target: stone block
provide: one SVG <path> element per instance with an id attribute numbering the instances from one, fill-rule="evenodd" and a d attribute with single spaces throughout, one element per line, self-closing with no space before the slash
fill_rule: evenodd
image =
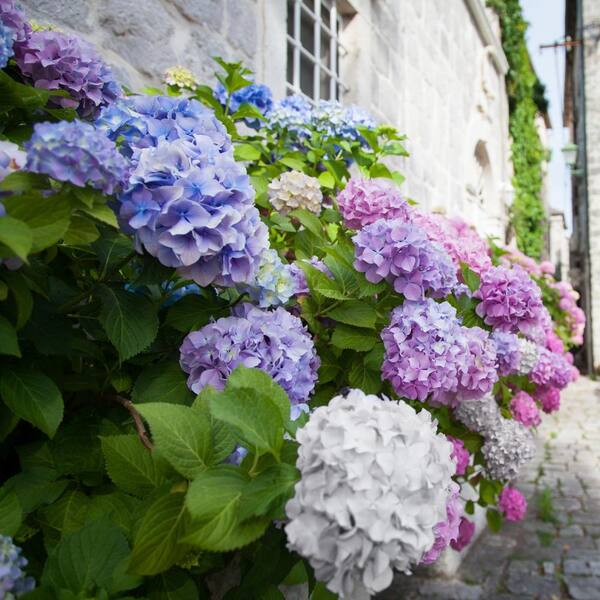
<path id="1" fill-rule="evenodd" d="M 230 43 L 244 51 L 248 57 L 254 58 L 257 50 L 257 42 L 258 30 L 256 14 L 256 4 L 251 0 L 228 0 L 227 5 L 227 36 Z"/>
<path id="2" fill-rule="evenodd" d="M 180 12 L 183 15 L 188 19 L 198 24 L 206 25 L 217 31 L 222 31 L 224 22 L 224 2 L 221 0 L 172 0 L 173 3 Z"/>
<path id="3" fill-rule="evenodd" d="M 88 21 L 91 3 L 87 2 L 75 2 L 71 0 L 25 0 L 19 3 L 22 4 L 28 17 L 36 20 L 43 24 L 55 24 L 64 25 L 74 30 L 86 33 L 92 31 L 92 27 Z"/>
<path id="4" fill-rule="evenodd" d="M 564 580 L 570 596 L 573 600 L 597 600 L 600 596 L 600 577 L 565 576 Z"/>

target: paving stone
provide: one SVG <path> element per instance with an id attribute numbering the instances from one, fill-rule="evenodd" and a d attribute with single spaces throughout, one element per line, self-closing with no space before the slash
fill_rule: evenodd
<path id="1" fill-rule="evenodd" d="M 563 563 L 563 570 L 566 575 L 589 575 L 600 576 L 600 555 L 598 555 L 597 560 L 590 560 L 570 558 L 565 559 Z"/>
<path id="2" fill-rule="evenodd" d="M 569 538 L 582 537 L 584 536 L 584 532 L 581 526 L 577 525 L 572 525 L 565 527 L 561 527 L 559 531 L 559 538 Z"/>
<path id="3" fill-rule="evenodd" d="M 564 580 L 570 596 L 573 600 L 598 600 L 600 597 L 600 577 L 588 577 L 566 576 Z"/>

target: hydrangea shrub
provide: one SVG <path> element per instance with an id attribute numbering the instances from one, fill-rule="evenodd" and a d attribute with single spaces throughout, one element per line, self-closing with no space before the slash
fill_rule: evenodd
<path id="1" fill-rule="evenodd" d="M 462 220 L 424 213 L 406 201 L 398 186 L 403 178 L 385 158 L 407 155 L 401 135 L 358 108 L 291 97 L 277 101 L 242 65 L 221 61 L 215 90 L 181 67 L 168 70 L 163 91 L 125 96 L 96 50 L 73 36 L 49 30 L 33 31 L 12 0 L 0 0 L 0 82 L 8 97 L 0 116 L 0 442 L 4 466 L 0 483 L 0 591 L 23 598 L 36 585 L 35 598 L 125 597 L 209 597 L 221 572 L 236 568 L 240 575 L 228 598 L 278 597 L 280 585 L 306 582 L 312 596 L 366 597 L 389 586 L 394 570 L 407 571 L 467 545 L 472 537 L 475 502 L 486 509 L 490 528 L 521 517 L 526 505 L 511 483 L 534 450 L 531 428 L 560 405 L 560 392 L 577 374 L 567 349 L 580 342 L 583 320 L 570 287 L 552 279 L 550 266 L 511 261 L 511 250 L 499 251 Z M 468 502 L 460 492 L 467 484 L 476 491 Z"/>

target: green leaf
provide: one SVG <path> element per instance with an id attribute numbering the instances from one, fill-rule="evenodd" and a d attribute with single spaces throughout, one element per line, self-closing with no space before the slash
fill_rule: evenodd
<path id="1" fill-rule="evenodd" d="M 19 170 L 11 173 L 4 178 L 0 183 L 0 191 L 6 191 L 11 192 L 14 194 L 19 194 L 33 190 L 48 189 L 48 176 L 23 170 Z"/>
<path id="2" fill-rule="evenodd" d="M 11 294 L 13 295 L 17 310 L 17 320 L 15 325 L 17 330 L 21 329 L 29 319 L 31 315 L 33 307 L 33 298 L 28 281 L 22 273 L 16 272 L 10 272 L 6 271 L 3 276 L 10 289 Z"/>
<path id="3" fill-rule="evenodd" d="M 194 396 L 187 387 L 185 374 L 177 362 L 169 361 L 148 366 L 140 375 L 136 381 L 133 389 L 131 398 L 134 403 L 163 402 L 178 404 L 190 404 Z"/>
<path id="4" fill-rule="evenodd" d="M 0 534 L 10 536 L 15 536 L 21 525 L 23 516 L 23 512 L 17 495 L 12 491 L 0 491 Z"/>
<path id="5" fill-rule="evenodd" d="M 385 164 L 381 163 L 375 163 L 369 168 L 369 173 L 370 177 L 375 178 L 387 178 L 391 179 L 392 177 L 391 171 L 389 169 Z"/>
<path id="6" fill-rule="evenodd" d="M 318 179 L 321 186 L 332 191 L 335 187 L 335 180 L 333 176 L 328 171 L 324 171 L 319 175 Z"/>
<path id="7" fill-rule="evenodd" d="M 129 549 L 126 539 L 119 529 L 106 518 L 87 523 L 82 529 L 65 535 L 48 557 L 42 577 L 42 582 L 56 590 L 68 589 L 75 594 L 86 593 L 95 588 L 103 588 L 109 591 L 117 591 L 125 589 L 115 577 L 118 567 L 129 556 Z"/>
<path id="8" fill-rule="evenodd" d="M 73 489 L 69 489 L 58 500 L 39 512 L 43 524 L 55 530 L 57 534 L 57 541 L 60 536 L 80 529 L 84 524 L 90 504 L 90 499 L 80 491 Z"/>
<path id="9" fill-rule="evenodd" d="M 142 496 L 158 487 L 166 481 L 163 468 L 157 464 L 152 455 L 141 443 L 138 437 L 134 434 L 124 435 L 105 436 L 101 437 L 102 449 L 105 459 L 107 472 L 112 481 L 121 489 L 132 494 Z"/>
<path id="10" fill-rule="evenodd" d="M 219 298 L 208 298 L 194 294 L 185 296 L 171 307 L 167 313 L 166 324 L 181 332 L 186 333 L 201 328 L 213 319 L 217 319 L 228 314 L 228 306 L 227 302 Z"/>
<path id="11" fill-rule="evenodd" d="M 303 226 L 313 234 L 319 238 L 323 236 L 322 224 L 316 215 L 305 209 L 297 209 L 290 212 L 288 216 L 298 219 Z"/>
<path id="12" fill-rule="evenodd" d="M 194 581 L 189 574 L 180 569 L 172 569 L 159 575 L 151 580 L 148 586 L 149 591 L 148 600 L 199 600 L 199 596 L 197 587 Z"/>
<path id="13" fill-rule="evenodd" d="M 85 217 L 79 216 L 74 216 L 71 220 L 69 227 L 64 237 L 64 244 L 71 246 L 87 246 L 99 238 L 100 234 L 94 222 Z"/>
<path id="14" fill-rule="evenodd" d="M 267 516 L 271 518 L 276 518 L 282 509 L 284 504 L 292 495 L 295 484 L 299 478 L 297 470 L 291 465 L 283 463 L 269 467 L 263 471 L 255 478 L 250 481 L 243 489 L 238 516 L 242 521 L 252 516 Z"/>
<path id="15" fill-rule="evenodd" d="M 25 261 L 32 248 L 33 242 L 33 235 L 31 230 L 27 224 L 20 220 L 9 216 L 3 216 L 0 220 L 0 244 L 2 244 L 15 255 Z M 9 256 L 10 252 L 2 252 L 2 254 Z"/>
<path id="16" fill-rule="evenodd" d="M 225 552 L 239 548 L 253 541 L 263 533 L 268 525 L 270 519 L 250 519 L 241 523 L 237 514 L 242 492 L 248 481 L 248 477 L 238 468 L 230 465 L 222 465 L 206 471 L 191 483 L 186 499 L 186 504 L 195 522 L 183 540 L 204 550 Z"/>
<path id="17" fill-rule="evenodd" d="M 31 193 L 20 196 L 14 196 L 3 199 L 3 203 L 9 216 L 24 222 L 30 229 L 32 236 L 31 252 L 38 252 L 53 245 L 61 239 L 69 226 L 72 207 L 67 197 L 61 196 L 55 196 L 43 197 L 35 193 Z"/>
<path id="18" fill-rule="evenodd" d="M 337 600 L 338 596 L 327 589 L 324 583 L 318 582 L 315 587 L 310 597 L 310 600 Z"/>
<path id="19" fill-rule="evenodd" d="M 88 519 L 94 519 L 106 516 L 110 518 L 125 534 L 129 539 L 134 521 L 138 522 L 139 512 L 140 500 L 124 493 L 119 491 L 105 494 L 92 494 L 88 509 Z"/>
<path id="20" fill-rule="evenodd" d="M 382 150 L 383 154 L 387 155 L 406 156 L 410 156 L 403 145 L 400 141 L 390 141 L 384 145 Z"/>
<path id="21" fill-rule="evenodd" d="M 17 357 L 21 357 L 21 355 L 16 330 L 7 319 L 0 315 L 0 354 L 9 355 Z M 1 223 L 2 218 L 0 218 Z"/>
<path id="22" fill-rule="evenodd" d="M 469 266 L 465 263 L 461 263 L 461 271 L 463 279 L 466 284 L 472 293 L 478 290 L 480 286 L 480 279 L 479 275 L 469 268 Z"/>
<path id="23" fill-rule="evenodd" d="M 356 300 L 349 300 L 328 311 L 327 316 L 339 322 L 358 327 L 370 328 L 374 328 L 377 317 L 377 314 L 374 307 L 367 303 Z"/>
<path id="24" fill-rule="evenodd" d="M 149 423 L 153 440 L 155 444 L 155 451 L 168 461 L 176 471 L 188 479 L 192 479 L 204 471 L 213 461 L 211 441 L 210 421 L 200 412 L 186 406 L 164 403 L 149 403 L 138 406 L 138 410 Z"/>
<path id="25" fill-rule="evenodd" d="M 332 334 L 331 343 L 338 348 L 345 349 L 349 349 L 359 351 L 368 351 L 372 349 L 379 340 L 377 336 L 370 330 L 357 328 L 342 324 L 337 326 Z"/>
<path id="26" fill-rule="evenodd" d="M 108 337 L 119 353 L 121 360 L 126 360 L 147 348 L 155 339 L 158 331 L 159 323 L 156 309 L 152 302 L 145 297 L 103 285 L 98 293 L 103 304 L 99 319 Z"/>
<path id="27" fill-rule="evenodd" d="M 259 159 L 261 155 L 260 149 L 256 147 L 249 143 L 239 143 L 234 146 L 234 156 L 236 160 L 241 161 L 254 161 Z M 236 115 L 233 116 L 236 118 Z"/>
<path id="28" fill-rule="evenodd" d="M 283 157 L 279 161 L 280 163 L 292 169 L 302 171 L 305 166 L 305 160 L 288 155 Z"/>
<path id="29" fill-rule="evenodd" d="M 5 369 L 0 375 L 0 393 L 6 405 L 18 416 L 34 425 L 49 436 L 53 437 L 63 417 L 64 408 L 62 395 L 59 389 L 53 381 L 43 373 L 36 371 L 27 371 L 20 369 Z"/>
<path id="30" fill-rule="evenodd" d="M 486 518 L 488 526 L 492 532 L 496 533 L 500 531 L 502 526 L 503 519 L 502 514 L 498 510 L 494 509 L 488 509 L 486 512 Z"/>
<path id="31" fill-rule="evenodd" d="M 359 389 L 368 394 L 376 394 L 381 390 L 382 384 L 381 371 L 369 369 L 366 364 L 366 359 L 359 355 L 353 359 L 348 376 L 348 381 L 351 386 Z"/>
<path id="32" fill-rule="evenodd" d="M 174 493 L 162 496 L 152 503 L 142 519 L 136 534 L 129 565 L 130 571 L 142 575 L 154 575 L 166 570 L 182 558 L 189 550 L 189 546 L 181 542 L 189 520 L 185 508 L 183 493 Z"/>
<path id="33" fill-rule="evenodd" d="M 92 217 L 98 221 L 114 228 L 118 228 L 118 223 L 114 211 L 108 206 L 104 204 L 96 204 L 91 207 L 83 207 L 79 210 Z"/>
<path id="34" fill-rule="evenodd" d="M 491 505 L 495 504 L 496 494 L 494 483 L 486 479 L 482 479 L 480 483 L 479 493 L 480 499 L 483 505 Z"/>
<path id="35" fill-rule="evenodd" d="M 66 480 L 60 480 L 56 481 L 56 473 L 46 468 L 40 468 L 38 467 L 19 473 L 7 481 L 5 485 L 6 491 L 13 491 L 18 498 L 24 514 L 28 514 L 40 506 L 52 503 L 63 493 L 69 482 Z"/>

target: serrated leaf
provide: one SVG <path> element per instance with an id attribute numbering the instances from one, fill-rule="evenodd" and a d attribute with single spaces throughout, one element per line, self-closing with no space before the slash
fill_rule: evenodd
<path id="1" fill-rule="evenodd" d="M 236 442 L 235 437 L 227 424 L 221 421 L 214 419 L 210 412 L 208 401 L 209 397 L 213 394 L 218 394 L 218 392 L 209 386 L 205 386 L 194 402 L 192 408 L 202 413 L 210 421 L 211 443 L 214 464 L 220 463 L 229 457 L 236 447 Z"/>
<path id="2" fill-rule="evenodd" d="M 0 492 L 0 535 L 13 536 L 17 533 L 22 523 L 23 513 L 19 500 L 15 492 L 2 489 Z"/>
<path id="3" fill-rule="evenodd" d="M 178 404 L 190 404 L 194 396 L 186 385 L 186 376 L 177 362 L 171 361 L 150 365 L 142 372 L 136 381 L 133 389 L 131 398 L 134 403 L 163 402 Z"/>
<path id="4" fill-rule="evenodd" d="M 472 293 L 479 289 L 480 285 L 480 279 L 479 275 L 469 268 L 469 266 L 465 263 L 461 263 L 461 273 L 464 281 Z"/>
<path id="5" fill-rule="evenodd" d="M 18 498 L 23 511 L 26 515 L 40 506 L 52 503 L 63 493 L 69 482 L 65 479 L 56 481 L 56 473 L 46 468 L 36 468 L 18 474 L 7 481 L 4 488 L 8 491 L 14 491 Z"/>
<path id="6" fill-rule="evenodd" d="M 28 371 L 20 369 L 5 369 L 0 375 L 0 394 L 6 405 L 19 417 L 29 422 L 49 436 L 53 437 L 63 417 L 64 408 L 62 394 L 54 382 L 44 374 L 38 371 Z"/>
<path id="7" fill-rule="evenodd" d="M 189 407 L 165 403 L 149 403 L 138 406 L 138 410 L 149 424 L 156 452 L 169 462 L 175 470 L 188 479 L 192 479 L 204 471 L 213 461 L 211 441 L 210 421 L 200 412 Z"/>
<path id="8" fill-rule="evenodd" d="M 330 190 L 334 189 L 335 185 L 335 180 L 331 173 L 324 171 L 319 175 L 318 179 L 321 186 L 325 188 Z"/>
<path id="9" fill-rule="evenodd" d="M 336 327 L 332 335 L 331 343 L 338 348 L 345 349 L 349 349 L 359 351 L 368 351 L 372 349 L 379 340 L 371 330 L 359 328 L 341 324 Z"/>
<path id="10" fill-rule="evenodd" d="M 356 300 L 349 300 L 344 302 L 340 305 L 326 312 L 327 316 L 339 322 L 359 327 L 368 328 L 374 328 L 377 317 L 377 315 L 374 307 L 367 303 Z"/>
<path id="11" fill-rule="evenodd" d="M 57 501 L 40 511 L 40 515 L 42 523 L 56 531 L 58 536 L 66 534 L 81 528 L 84 524 L 90 502 L 89 498 L 79 490 L 71 489 L 65 492 Z"/>
<path id="12" fill-rule="evenodd" d="M 156 462 L 152 455 L 141 443 L 137 436 L 133 434 L 126 435 L 101 436 L 102 449 L 105 459 L 107 472 L 112 481 L 121 489 L 132 494 L 142 496 L 163 484 L 166 480 L 163 468 Z"/>
<path id="13" fill-rule="evenodd" d="M 159 323 L 156 308 L 150 300 L 145 297 L 103 285 L 98 292 L 102 303 L 99 319 L 109 339 L 119 353 L 121 360 L 126 360 L 146 349 L 155 339 L 158 331 Z"/>
<path id="14" fill-rule="evenodd" d="M 86 214 L 101 222 L 114 228 L 118 228 L 118 224 L 116 216 L 113 210 L 108 206 L 104 204 L 96 204 L 91 207 L 82 207 L 80 210 Z"/>
<path id="15" fill-rule="evenodd" d="M 167 572 L 161 574 L 151 580 L 148 586 L 149 590 L 149 600 L 199 600 L 199 596 L 197 587 L 193 579 L 184 571 L 180 569 L 172 569 Z"/>
<path id="16" fill-rule="evenodd" d="M 16 272 L 4 271 L 3 276 L 10 289 L 12 295 L 17 309 L 17 319 L 15 325 L 17 330 L 21 329 L 29 319 L 31 315 L 33 307 L 33 296 L 27 280 L 23 274 Z"/>
<path id="17" fill-rule="evenodd" d="M 175 303 L 168 311 L 166 320 L 166 324 L 181 332 L 186 333 L 200 328 L 212 320 L 228 314 L 227 303 L 220 298 L 212 299 L 197 295 L 188 295 Z"/>
<path id="18" fill-rule="evenodd" d="M 86 246 L 98 239 L 100 234 L 94 222 L 87 218 L 80 216 L 73 216 L 68 229 L 65 234 L 63 242 L 67 245 L 74 246 Z"/>
<path id="19" fill-rule="evenodd" d="M 380 371 L 369 369 L 366 365 L 365 359 L 359 355 L 353 361 L 348 376 L 349 383 L 352 387 L 357 388 L 368 394 L 376 394 L 381 390 L 382 384 L 382 379 Z"/>
<path id="20" fill-rule="evenodd" d="M 129 567 L 132 572 L 142 575 L 154 575 L 166 570 L 183 557 L 189 551 L 189 546 L 181 541 L 188 524 L 188 518 L 184 502 L 184 493 L 174 493 L 162 496 L 152 503 L 142 519 L 136 534 L 130 559 Z"/>
<path id="21" fill-rule="evenodd" d="M 240 143 L 234 145 L 234 156 L 236 160 L 241 161 L 254 161 L 259 159 L 261 155 L 260 149 L 255 147 L 251 144 L 247 143 Z M 238 118 L 236 114 L 233 114 L 234 118 Z"/>
<path id="22" fill-rule="evenodd" d="M 0 354 L 13 356 L 17 357 L 21 356 L 16 330 L 13 326 L 7 319 L 0 315 Z"/>
<path id="23" fill-rule="evenodd" d="M 316 215 L 305 209 L 297 209 L 289 212 L 290 217 L 298 219 L 302 225 L 314 235 L 319 238 L 321 238 L 323 234 L 322 225 L 320 221 Z"/>
<path id="24" fill-rule="evenodd" d="M 2 253 L 8 256 L 12 253 L 26 262 L 28 255 L 32 248 L 33 242 L 33 235 L 28 225 L 22 221 L 8 216 L 4 216 L 0 218 L 0 244 L 3 244 L 11 252 Z"/>
<path id="25" fill-rule="evenodd" d="M 491 505 L 495 504 L 496 491 L 494 485 L 490 480 L 482 479 L 480 483 L 479 493 L 480 499 L 483 501 L 484 505 Z"/>
<path id="26" fill-rule="evenodd" d="M 19 194 L 33 190 L 48 189 L 48 178 L 46 175 L 30 172 L 23 170 L 19 170 L 9 173 L 0 183 L 0 191 L 8 191 L 14 194 Z"/>
<path id="27" fill-rule="evenodd" d="M 66 589 L 76 594 L 87 592 L 95 587 L 113 591 L 127 589 L 114 579 L 119 565 L 129 556 L 129 549 L 126 539 L 119 529 L 106 518 L 87 523 L 77 531 L 65 535 L 48 557 L 42 577 L 42 582 L 56 590 Z"/>
<path id="28" fill-rule="evenodd" d="M 269 467 L 260 473 L 246 485 L 243 489 L 238 516 L 241 521 L 253 516 L 267 516 L 272 518 L 276 517 L 286 501 L 291 497 L 295 484 L 299 478 L 298 472 L 293 466 L 283 463 Z"/>
<path id="29" fill-rule="evenodd" d="M 125 534 L 129 539 L 134 521 L 137 521 L 139 515 L 138 511 L 141 503 L 139 499 L 118 491 L 106 494 L 95 494 L 91 496 L 88 508 L 88 519 L 95 519 L 105 516 L 109 517 Z"/>

